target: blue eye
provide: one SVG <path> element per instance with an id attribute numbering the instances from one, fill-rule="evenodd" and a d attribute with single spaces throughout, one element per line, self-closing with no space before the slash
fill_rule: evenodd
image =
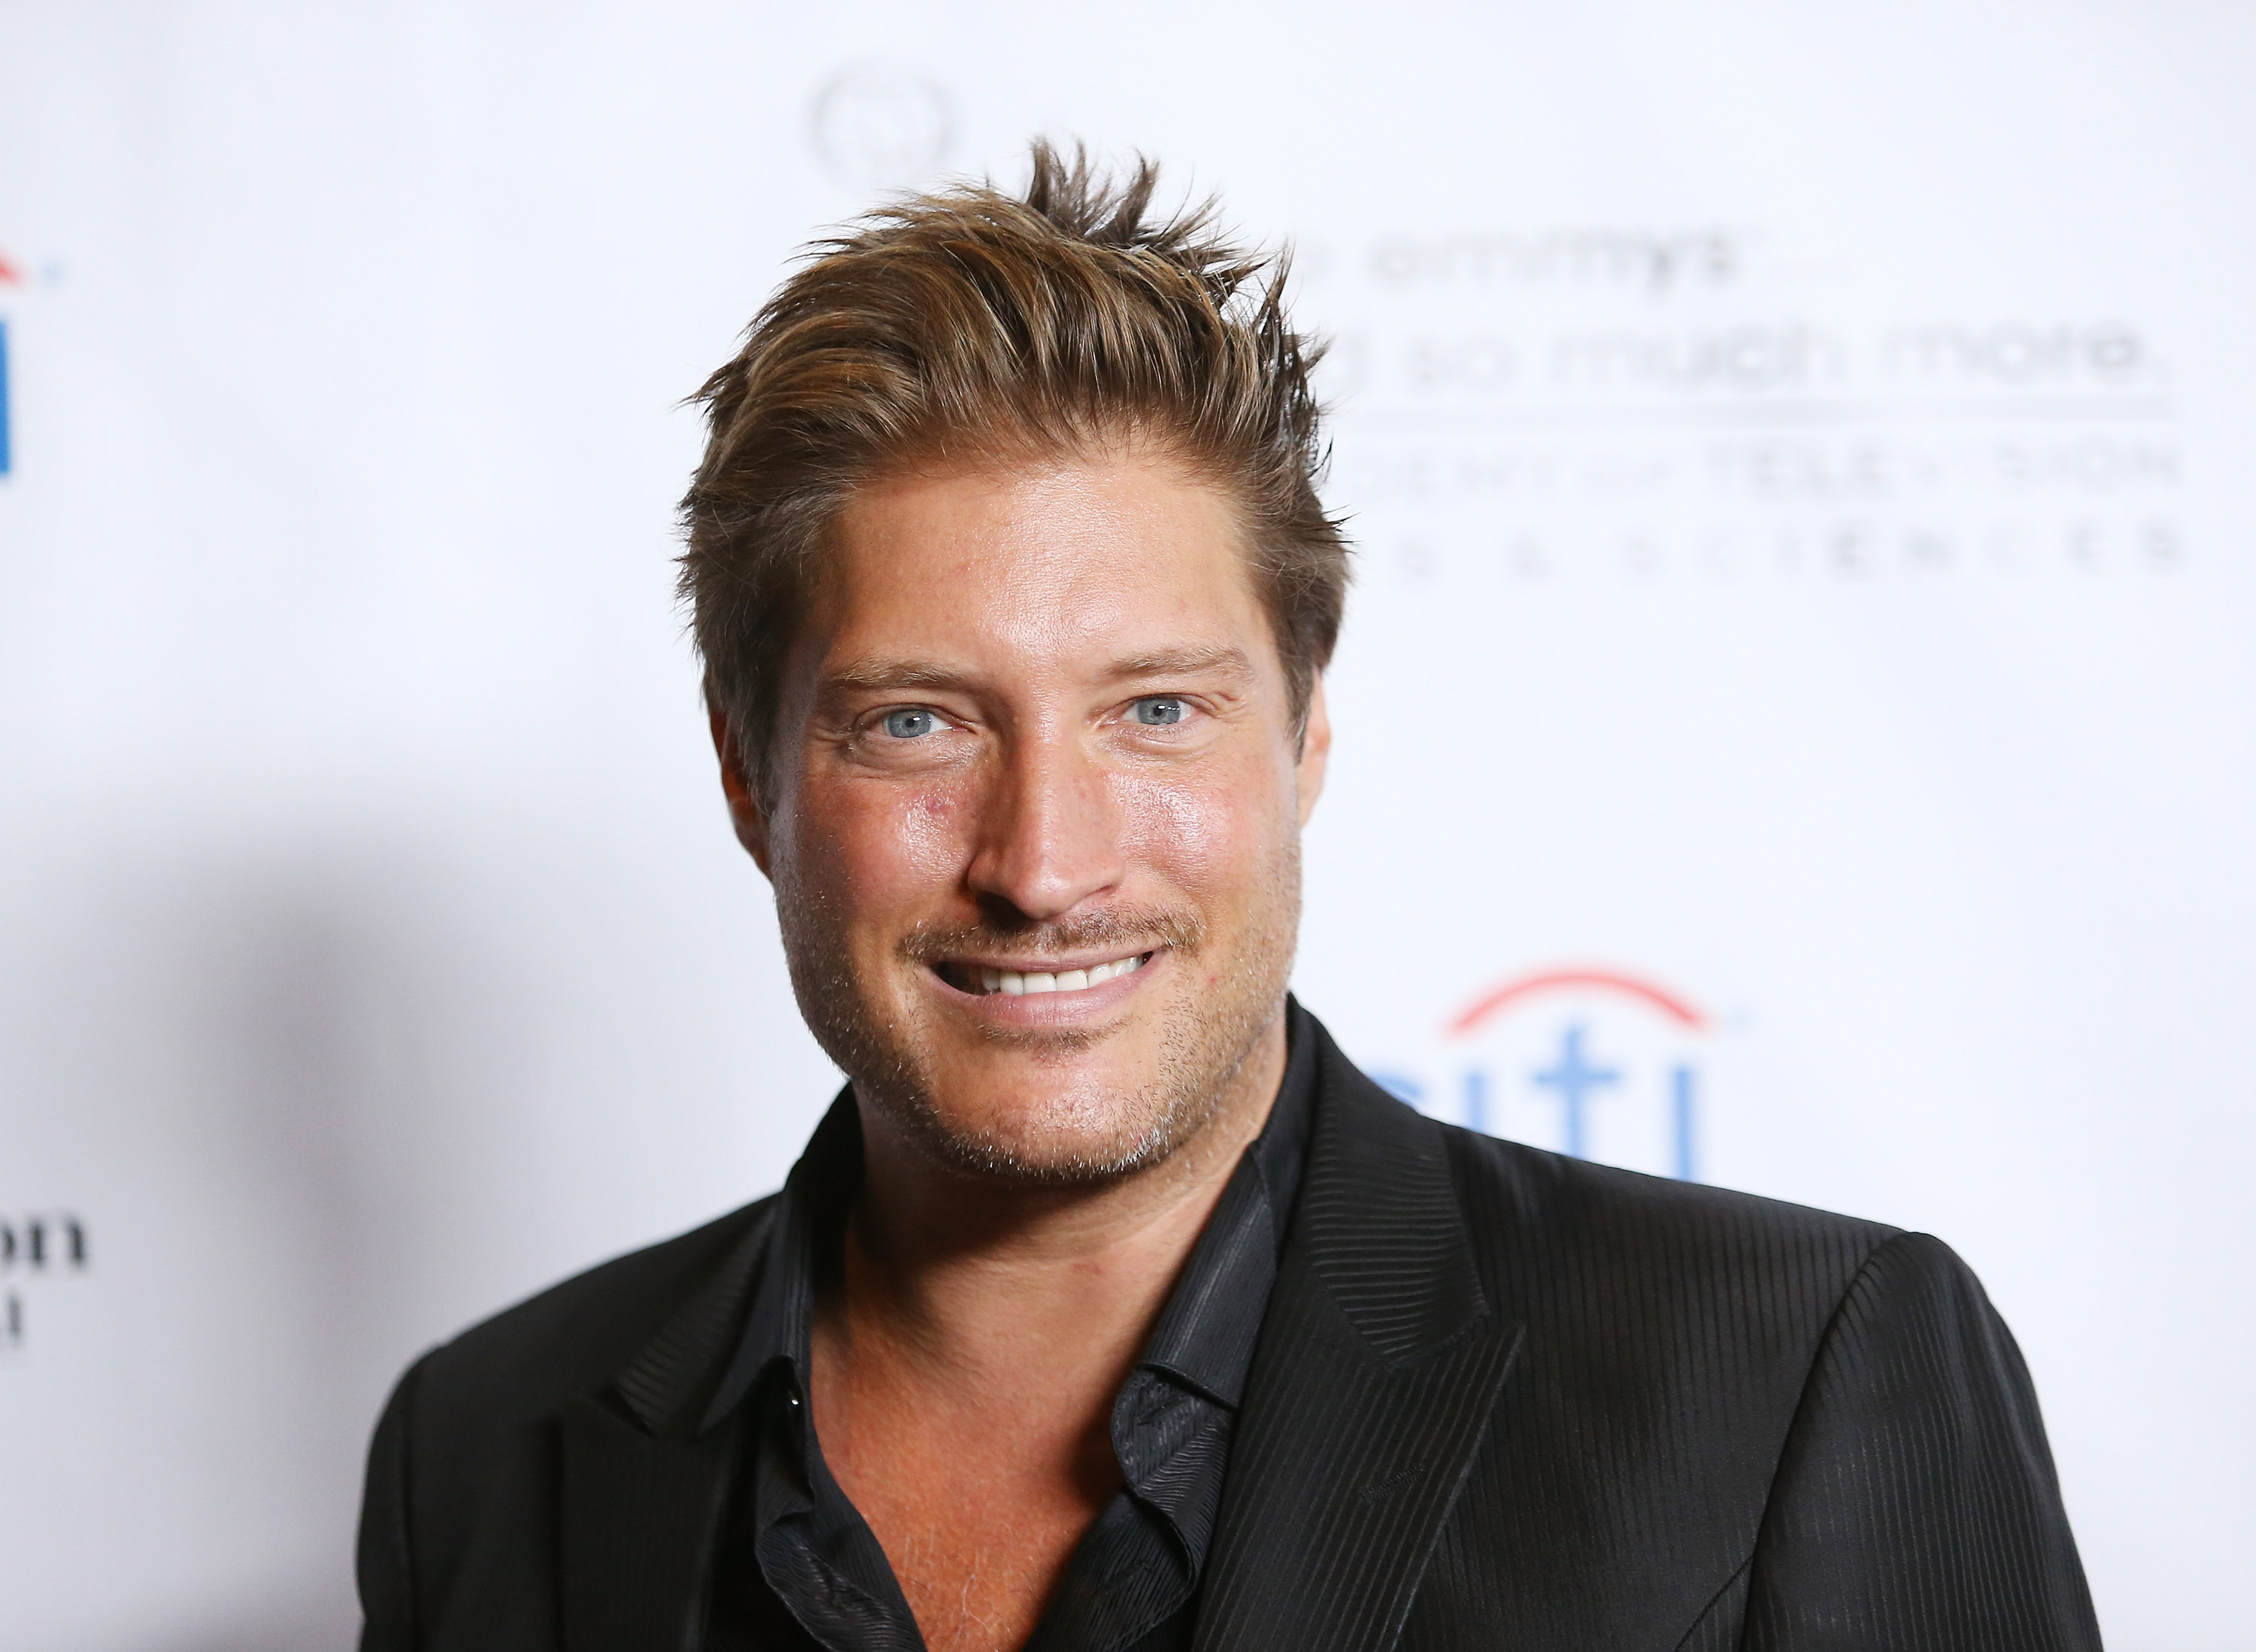
<path id="1" fill-rule="evenodd" d="M 1181 724 L 1188 709 L 1181 699 L 1166 696 L 1153 696 L 1140 699 L 1134 702 L 1133 716 L 1139 724 L 1147 726 L 1165 726 Z"/>
<path id="2" fill-rule="evenodd" d="M 883 728 L 889 737 L 900 739 L 915 739 L 931 732 L 936 725 L 937 719 L 932 711 L 920 708 L 888 712 L 883 720 Z"/>

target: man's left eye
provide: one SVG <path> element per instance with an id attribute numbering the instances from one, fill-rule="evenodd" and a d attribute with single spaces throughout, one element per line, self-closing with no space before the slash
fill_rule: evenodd
<path id="1" fill-rule="evenodd" d="M 1151 696 L 1139 699 L 1133 703 L 1132 713 L 1135 722 L 1146 726 L 1166 726 L 1180 724 L 1187 714 L 1186 703 L 1178 698 L 1168 696 Z"/>
<path id="2" fill-rule="evenodd" d="M 882 725 L 887 737 L 901 739 L 915 739 L 929 733 L 937 726 L 937 718 L 931 710 L 920 709 L 893 710 L 885 716 Z"/>

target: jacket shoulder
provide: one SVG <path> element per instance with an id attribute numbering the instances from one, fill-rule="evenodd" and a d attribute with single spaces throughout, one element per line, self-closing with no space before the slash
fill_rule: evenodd
<path id="1" fill-rule="evenodd" d="M 1526 1326 L 1527 1375 L 1560 1394 L 1606 1394 L 1622 1420 L 1699 1419 L 1711 1442 L 1734 1437 L 1761 1458 L 1772 1457 L 1789 1423 L 1816 1353 L 1861 1278 L 1908 1246 L 1922 1260 L 1943 1248 L 1930 1239 L 1912 1247 L 1901 1229 L 1739 1192 L 1623 1171 L 1442 1126 L 1474 1262 L 1494 1309 Z"/>
<path id="2" fill-rule="evenodd" d="M 1451 1625 L 1484 1618 L 1531 1626 L 1531 1647 L 1679 1646 L 1713 1601 L 1730 1620 L 1792 1427 L 1819 1353 L 1866 1270 L 1900 1247 L 1895 1228 L 1729 1190 L 1626 1172 L 1437 1125 L 1443 1133 L 1463 1224 L 1491 1310 L 1523 1328 L 1518 1362 L 1436 1555 L 1404 1645 L 1432 1648 L 1465 1644 Z"/>
<path id="3" fill-rule="evenodd" d="M 488 1652 L 553 1647 L 560 1582 L 553 1536 L 559 1485 L 560 1423 L 568 1402 L 671 1366 L 676 1376 L 723 1333 L 773 1201 L 749 1205 L 681 1236 L 601 1264 L 476 1325 L 419 1359 L 397 1386 L 371 1443 L 361 1522 L 358 1571 L 365 1618 L 363 1652 L 469 1648 Z"/>
<path id="4" fill-rule="evenodd" d="M 1564 1253 L 1585 1253 L 1617 1266 L 1635 1266 L 1640 1260 L 1738 1274 L 1815 1265 L 1829 1282 L 1828 1301 L 1834 1301 L 1873 1253 L 1903 1232 L 1889 1225 L 1709 1185 L 1660 1177 L 1598 1164 L 1442 1125 L 1468 1225 L 1479 1235 L 1509 1236 L 1523 1247 L 1532 1241 Z"/>
<path id="5" fill-rule="evenodd" d="M 567 1398 L 592 1392 L 620 1372 L 664 1329 L 766 1218 L 776 1200 L 772 1195 L 683 1234 L 601 1263 L 483 1321 L 426 1354 L 412 1372 L 419 1433 L 445 1432 L 448 1424 L 551 1412 Z"/>

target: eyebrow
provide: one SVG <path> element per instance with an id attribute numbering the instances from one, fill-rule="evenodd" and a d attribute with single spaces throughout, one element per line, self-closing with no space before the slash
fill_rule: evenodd
<path id="1" fill-rule="evenodd" d="M 864 660 L 850 662 L 824 675 L 821 687 L 831 691 L 886 691 L 906 688 L 960 688 L 971 681 L 964 673 L 934 662 L 908 660 Z"/>
<path id="2" fill-rule="evenodd" d="M 959 690 L 975 687 L 974 676 L 956 668 L 933 661 L 911 659 L 867 659 L 848 662 L 824 675 L 821 688 L 828 692 L 890 692 L 908 689 Z M 1253 664 L 1244 650 L 1232 645 L 1204 648 L 1160 649 L 1124 657 L 1110 663 L 1103 674 L 1108 681 L 1176 675 L 1223 675 L 1243 680 L 1255 675 Z"/>
<path id="3" fill-rule="evenodd" d="M 1155 676 L 1219 674 L 1242 679 L 1254 675 L 1254 666 L 1244 650 L 1232 645 L 1212 647 L 1160 650 L 1132 656 L 1115 661 L 1106 674 L 1114 680 Z"/>

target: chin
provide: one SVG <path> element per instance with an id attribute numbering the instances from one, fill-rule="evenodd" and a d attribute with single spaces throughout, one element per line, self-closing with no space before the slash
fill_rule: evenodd
<path id="1" fill-rule="evenodd" d="M 997 1094 L 1018 1086 L 975 1085 L 980 1101 L 959 1105 L 945 1085 L 910 1095 L 871 1096 L 870 1100 L 924 1154 L 963 1173 L 1021 1183 L 1066 1186 L 1100 1183 L 1135 1174 L 1167 1158 L 1212 1115 L 1214 1096 L 1119 1090 L 1100 1083 L 1074 1084 L 1061 1090 L 1053 1084 L 1030 1086 L 1021 1098 L 997 1103 Z"/>

